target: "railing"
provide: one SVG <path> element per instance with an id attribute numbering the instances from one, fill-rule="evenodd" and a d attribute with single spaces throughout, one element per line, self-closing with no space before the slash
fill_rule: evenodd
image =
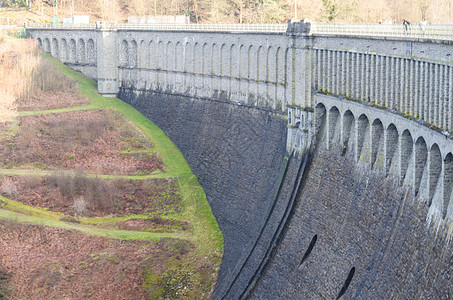
<path id="1" fill-rule="evenodd" d="M 212 24 L 208 23 L 194 24 L 134 24 L 122 23 L 118 25 L 118 29 L 159 30 L 191 31 L 212 31 L 235 32 L 286 32 L 287 28 L 287 24 L 285 23 L 281 24 L 251 23 L 240 24 L 236 23 L 226 23 Z"/>
<path id="2" fill-rule="evenodd" d="M 443 25 L 429 24 L 431 25 L 414 24 L 405 26 L 401 24 L 325 24 L 311 23 L 310 35 L 318 35 L 322 34 L 329 35 L 375 36 L 380 37 L 400 37 L 425 38 L 447 40 L 453 40 L 453 24 Z M 282 24 L 249 23 L 243 24 L 232 23 L 214 24 L 210 23 L 194 24 L 142 24 L 116 23 L 96 22 L 98 23 L 82 24 L 42 23 L 29 24 L 27 28 L 71 29 L 101 29 L 139 30 L 186 31 L 207 31 L 230 32 L 266 32 L 281 33 L 286 32 L 288 26 L 286 23 Z"/>
<path id="3" fill-rule="evenodd" d="M 113 23 L 97 22 L 99 23 L 81 24 L 44 23 L 39 23 L 31 24 L 26 28 L 34 29 L 32 28 L 67 29 L 94 29 L 99 28 L 108 29 L 131 30 L 157 30 L 180 31 L 209 31 L 232 32 L 279 32 L 281 33 L 286 32 L 287 24 L 264 24 L 256 23 L 239 24 L 235 23 L 213 24 L 209 23 L 197 24 L 141 24 L 119 23 Z"/>
<path id="4" fill-rule="evenodd" d="M 82 24 L 73 24 L 53 23 L 33 23 L 26 25 L 27 29 L 96 29 L 96 23 Z"/>
<path id="5" fill-rule="evenodd" d="M 399 37 L 424 38 L 447 40 L 453 40 L 453 25 L 451 24 L 442 25 L 432 24 L 427 25 L 417 24 L 406 25 L 398 24 L 319 24 L 315 23 L 311 25 L 311 29 L 310 34 L 315 35 L 319 34 L 334 35 L 372 36 Z"/>

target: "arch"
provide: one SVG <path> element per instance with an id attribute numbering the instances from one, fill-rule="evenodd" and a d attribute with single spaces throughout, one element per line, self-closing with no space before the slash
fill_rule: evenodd
<path id="1" fill-rule="evenodd" d="M 276 71 L 275 78 L 276 82 L 279 84 L 284 82 L 284 63 L 283 52 L 281 49 L 281 47 L 278 47 L 276 51 L 276 58 L 275 73 Z"/>
<path id="2" fill-rule="evenodd" d="M 87 42 L 86 49 L 87 47 L 87 63 L 91 65 L 95 65 L 96 63 L 96 50 L 95 45 L 93 39 L 89 39 Z"/>
<path id="3" fill-rule="evenodd" d="M 43 46 L 41 38 L 37 38 L 37 41 L 38 45 L 42 47 Z"/>
<path id="4" fill-rule="evenodd" d="M 85 41 L 83 39 L 79 39 L 77 45 L 77 63 L 82 64 L 86 63 Z"/>
<path id="5" fill-rule="evenodd" d="M 202 73 L 204 74 L 208 74 L 208 65 L 210 58 L 208 55 L 208 44 L 206 43 L 204 43 L 202 49 Z"/>
<path id="6" fill-rule="evenodd" d="M 348 145 L 351 137 L 353 133 L 351 131 L 354 127 L 351 125 L 354 124 L 355 118 L 353 114 L 350 110 L 349 110 L 344 113 L 343 118 L 343 122 L 342 127 L 343 125 L 342 132 L 342 148 L 341 150 L 343 155 L 348 149 Z"/>
<path id="7" fill-rule="evenodd" d="M 235 78 L 239 78 L 240 68 L 240 64 L 239 66 L 240 60 L 240 58 L 238 48 L 235 44 L 232 44 L 230 48 L 230 68 L 229 75 Z"/>
<path id="8" fill-rule="evenodd" d="M 71 39 L 69 42 L 69 62 L 72 63 L 76 63 L 76 43 L 74 39 Z"/>
<path id="9" fill-rule="evenodd" d="M 385 145 L 384 158 L 385 169 L 386 175 L 388 175 L 393 162 L 396 151 L 398 149 L 399 133 L 395 125 L 394 124 L 390 124 L 387 128 L 385 132 Z"/>
<path id="10" fill-rule="evenodd" d="M 330 108 L 328 115 L 327 132 L 328 133 L 327 138 L 328 148 L 331 149 L 334 145 L 338 144 L 338 140 L 337 142 L 336 138 L 339 137 L 337 128 L 338 128 L 337 124 L 338 124 L 340 112 L 336 106 Z"/>
<path id="11" fill-rule="evenodd" d="M 61 41 L 61 59 L 64 63 L 65 62 L 69 61 L 69 57 L 68 44 L 66 40 L 66 39 L 63 38 Z"/>
<path id="12" fill-rule="evenodd" d="M 326 108 L 322 103 L 318 103 L 316 107 L 315 108 L 315 127 L 314 125 L 315 132 L 316 139 L 319 140 L 321 132 L 322 132 L 325 122 L 326 118 Z"/>
<path id="13" fill-rule="evenodd" d="M 138 67 L 142 68 L 146 68 L 148 67 L 149 57 L 149 52 L 146 45 L 146 41 L 144 40 L 143 39 L 140 43 L 139 47 L 138 56 Z"/>
<path id="14" fill-rule="evenodd" d="M 421 183 L 426 165 L 428 157 L 428 150 L 427 145 L 423 137 L 419 137 L 416 142 L 415 144 L 414 151 L 414 195 L 418 195 L 420 188 Z"/>
<path id="15" fill-rule="evenodd" d="M 156 44 L 153 40 L 151 40 L 148 45 L 148 61 L 147 63 L 149 68 L 153 69 L 157 68 L 157 63 L 158 53 L 157 49 Z"/>
<path id="16" fill-rule="evenodd" d="M 404 130 L 401 136 L 400 143 L 400 177 L 401 183 L 402 183 L 406 176 L 407 171 L 412 153 L 413 149 L 413 139 L 411 134 L 408 129 Z"/>
<path id="17" fill-rule="evenodd" d="M 43 48 L 44 52 L 48 52 L 46 53 L 50 52 L 50 42 L 48 38 L 45 38 L 43 42 Z"/>
<path id="18" fill-rule="evenodd" d="M 129 46 L 127 41 L 125 40 L 123 40 L 120 45 L 119 62 L 119 63 L 121 67 L 126 67 L 128 66 L 129 50 Z"/>
<path id="19" fill-rule="evenodd" d="M 267 69 L 267 65 L 266 54 L 264 50 L 263 46 L 259 46 L 257 53 L 257 57 L 256 59 L 257 63 L 256 68 L 257 66 L 257 77 L 256 75 L 257 80 L 262 81 L 266 80 Z"/>
<path id="20" fill-rule="evenodd" d="M 230 57 L 227 52 L 227 47 L 225 43 L 224 42 L 221 46 L 220 51 L 220 75 L 223 76 L 228 76 L 230 73 Z"/>
<path id="21" fill-rule="evenodd" d="M 445 218 L 447 214 L 450 201 L 452 192 L 453 182 L 453 155 L 450 151 L 450 153 L 448 153 L 444 160 L 444 164 L 443 168 L 444 172 L 444 187 L 443 200 L 442 213 L 442 217 Z"/>
<path id="22" fill-rule="evenodd" d="M 211 59 L 210 63 L 211 62 L 209 67 L 210 71 L 209 73 L 212 75 L 219 75 L 220 71 L 220 63 L 221 65 L 220 56 L 220 52 L 219 47 L 215 42 L 212 46 Z"/>
<path id="23" fill-rule="evenodd" d="M 59 46 L 58 42 L 56 38 L 53 38 L 52 40 L 51 51 L 51 55 L 54 57 L 59 59 L 60 58 L 59 55 Z"/>
<path id="24" fill-rule="evenodd" d="M 369 123 L 370 123 L 368 118 L 365 114 L 361 114 L 357 120 L 357 130 L 356 157 L 355 157 L 357 162 L 361 158 L 362 152 L 363 147 L 365 142 L 365 138 L 367 135 L 369 127 Z M 365 157 L 365 160 L 369 162 L 368 157 Z"/>
<path id="25" fill-rule="evenodd" d="M 381 153 L 384 145 L 383 138 L 384 127 L 380 119 L 375 119 L 372 124 L 371 131 L 371 166 L 374 167 L 377 161 L 378 163 L 382 161 L 382 157 L 381 155 L 381 160 L 378 160 L 378 154 Z"/>
<path id="26" fill-rule="evenodd" d="M 275 52 L 275 47 L 274 47 L 269 46 L 267 50 L 266 67 L 266 75 L 265 80 L 268 82 L 275 82 L 277 81 L 276 76 L 277 72 L 277 68 L 275 64 L 277 62 L 278 58 Z"/>
<path id="27" fill-rule="evenodd" d="M 201 47 L 199 43 L 195 43 L 194 45 L 193 58 L 193 71 L 198 74 L 203 72 L 203 68 L 202 70 L 203 64 L 203 52 L 201 56 L 198 54 L 204 50 L 199 48 L 201 48 Z"/>
<path id="28" fill-rule="evenodd" d="M 254 49 L 253 45 L 250 45 L 248 49 L 248 59 L 247 68 L 248 66 L 247 78 L 255 80 L 258 78 L 256 78 L 257 74 L 255 66 L 256 68 L 257 66 L 257 53 Z"/>
<path id="29" fill-rule="evenodd" d="M 174 58 L 172 48 L 173 46 L 171 41 L 168 41 L 166 45 L 165 56 L 165 64 L 164 69 L 169 71 L 173 71 L 174 69 Z"/>
<path id="30" fill-rule="evenodd" d="M 175 46 L 175 65 L 174 70 L 180 72 L 182 72 L 184 69 L 185 63 L 184 59 L 184 55 L 183 51 L 182 44 L 178 41 Z"/>
<path id="31" fill-rule="evenodd" d="M 165 67 L 165 58 L 164 47 L 164 43 L 161 41 L 159 41 L 158 44 L 157 55 L 158 59 L 156 65 L 157 68 L 160 69 L 164 69 Z"/>
<path id="32" fill-rule="evenodd" d="M 193 64 L 194 64 L 193 60 L 192 45 L 188 42 L 187 41 L 184 47 L 184 69 L 182 69 L 186 72 L 192 73 L 193 71 Z"/>
<path id="33" fill-rule="evenodd" d="M 429 159 L 428 164 L 428 201 L 429 205 L 431 205 L 437 186 L 439 178 L 441 173 L 442 167 L 442 158 L 440 150 L 438 144 L 433 144 L 430 150 L 428 155 Z"/>
<path id="34" fill-rule="evenodd" d="M 136 68 L 138 63 L 138 46 L 136 41 L 134 40 L 133 39 L 130 43 L 129 62 L 128 66 L 132 68 Z"/>
<path id="35" fill-rule="evenodd" d="M 239 48 L 239 54 L 240 60 L 239 58 L 240 63 L 239 72 L 239 77 L 242 78 L 248 78 L 248 58 L 247 47 L 241 44 Z"/>

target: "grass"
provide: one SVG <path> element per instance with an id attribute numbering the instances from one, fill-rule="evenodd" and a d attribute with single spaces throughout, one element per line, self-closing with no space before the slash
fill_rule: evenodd
<path id="1" fill-rule="evenodd" d="M 159 155 L 166 168 L 165 172 L 157 170 L 151 174 L 134 176 L 103 174 L 86 174 L 86 179 L 109 180 L 127 179 L 132 180 L 142 180 L 158 178 L 174 178 L 181 195 L 180 210 L 169 210 L 164 213 L 131 214 L 119 217 L 91 217 L 69 216 L 65 214 L 27 205 L 0 196 L 0 219 L 11 221 L 65 229 L 76 230 L 89 235 L 130 240 L 148 240 L 165 243 L 167 251 L 174 252 L 176 256 L 165 258 L 165 270 L 147 267 L 145 271 L 145 281 L 141 287 L 150 292 L 150 297 L 154 296 L 175 298 L 180 297 L 192 299 L 207 298 L 217 277 L 211 270 L 219 271 L 223 250 L 223 236 L 208 204 L 205 193 L 181 152 L 158 127 L 132 107 L 116 98 L 106 98 L 99 95 L 94 81 L 72 70 L 48 54 L 41 54 L 45 61 L 54 69 L 68 77 L 70 82 L 75 82 L 75 87 L 82 96 L 89 99 L 89 104 L 70 107 L 37 111 L 21 111 L 16 114 L 21 117 L 90 110 L 112 110 L 121 114 L 126 121 L 131 123 L 143 133 L 144 137 L 132 136 L 125 140 L 127 147 L 120 155 L 155 153 Z M 118 224 L 131 220 L 136 220 L 141 224 L 155 217 L 163 220 L 162 226 L 147 230 L 121 230 Z M 0 170 L 0 175 L 29 176 L 55 176 L 55 172 L 37 169 L 35 165 L 32 169 L 16 169 L 8 167 Z M 76 171 L 61 171 L 59 176 L 78 176 Z M 190 230 L 182 230 L 181 222 L 187 222 Z M 152 148 L 140 146 L 151 141 Z M 206 267 L 208 271 L 201 271 Z"/>
<path id="2" fill-rule="evenodd" d="M 166 176 L 179 178 L 179 184 L 183 198 L 182 202 L 185 209 L 183 213 L 170 216 L 176 219 L 189 221 L 194 227 L 194 235 L 192 239 L 197 244 L 202 244 L 204 248 L 210 251 L 214 248 L 219 248 L 223 250 L 223 236 L 213 215 L 205 194 L 196 177 L 192 172 L 187 162 L 182 154 L 179 150 L 170 140 L 162 130 L 131 106 L 116 98 L 106 98 L 98 94 L 96 83 L 83 75 L 70 69 L 59 61 L 48 54 L 44 54 L 52 66 L 72 79 L 78 82 L 78 89 L 82 96 L 86 97 L 92 100 L 90 104 L 85 106 L 69 108 L 64 110 L 55 110 L 39 112 L 33 112 L 30 114 L 53 113 L 67 111 L 91 109 L 113 109 L 120 112 L 147 136 L 153 143 L 155 151 L 159 153 L 162 160 L 167 168 Z"/>

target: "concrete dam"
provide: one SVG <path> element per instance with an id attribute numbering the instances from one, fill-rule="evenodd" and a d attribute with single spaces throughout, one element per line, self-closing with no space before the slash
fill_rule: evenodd
<path id="1" fill-rule="evenodd" d="M 204 189 L 225 239 L 224 257 L 213 299 L 453 299 L 453 200 L 453 35 L 453 26 L 381 25 L 310 24 L 302 22 L 286 24 L 242 24 L 142 25 L 97 23 L 88 25 L 38 24 L 29 26 L 28 32 L 53 56 L 97 81 L 99 94 L 119 98 L 133 106 L 161 128 L 181 150 Z"/>

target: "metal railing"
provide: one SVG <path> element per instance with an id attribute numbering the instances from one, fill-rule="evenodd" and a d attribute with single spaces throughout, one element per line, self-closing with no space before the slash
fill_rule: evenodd
<path id="1" fill-rule="evenodd" d="M 96 23 L 82 24 L 73 24 L 53 23 L 30 23 L 32 24 L 27 24 L 27 29 L 96 29 Z"/>
<path id="2" fill-rule="evenodd" d="M 311 23 L 310 35 L 344 35 L 359 36 L 382 37 L 396 37 L 425 38 L 447 40 L 453 40 L 453 24 L 442 25 L 432 24 L 429 25 L 415 24 L 405 26 L 401 24 L 327 24 Z M 40 29 L 44 28 L 53 29 L 101 29 L 138 30 L 187 31 L 207 31 L 230 32 L 261 32 L 282 33 L 286 32 L 288 25 L 285 23 L 281 24 L 251 23 L 242 24 L 232 23 L 223 23 L 215 24 L 211 23 L 191 24 L 142 24 L 116 23 L 96 22 L 98 23 L 82 24 L 42 23 L 29 24 L 26 28 L 35 29 Z"/>
<path id="3" fill-rule="evenodd" d="M 341 35 L 364 36 L 391 37 L 400 37 L 425 38 L 447 40 L 453 40 L 453 24 L 431 24 L 427 25 L 417 24 L 406 25 L 398 24 L 321 24 L 315 23 L 311 25 L 311 29 L 310 34 L 315 35 L 321 34 L 330 35 Z"/>
<path id="4" fill-rule="evenodd" d="M 107 29 L 132 30 L 157 30 L 180 31 L 210 31 L 233 32 L 285 32 L 287 28 L 287 24 L 269 24 L 252 23 L 242 24 L 232 23 L 216 24 L 206 23 L 196 24 L 141 24 L 119 23 L 113 23 L 97 22 L 99 23 L 81 24 L 44 23 L 36 23 L 28 25 L 27 28 L 34 29 L 32 28 L 67 29 L 94 29 L 98 28 Z"/>

